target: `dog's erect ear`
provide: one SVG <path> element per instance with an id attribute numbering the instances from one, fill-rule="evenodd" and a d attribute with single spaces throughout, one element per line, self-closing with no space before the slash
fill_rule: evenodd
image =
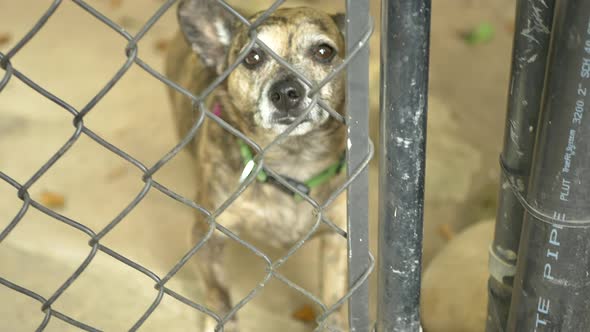
<path id="1" fill-rule="evenodd" d="M 337 13 L 339 14 L 332 15 L 332 18 L 338 27 L 342 34 L 343 35 L 345 36 L 346 32 L 346 14 L 342 13 Z"/>
<path id="2" fill-rule="evenodd" d="M 181 29 L 187 41 L 190 45 L 194 52 L 198 54 L 205 65 L 214 69 L 219 73 L 223 70 L 229 45 L 231 40 L 231 33 L 232 25 L 235 19 L 231 13 L 224 8 L 216 0 L 182 0 L 179 5 L 177 14 Z"/>

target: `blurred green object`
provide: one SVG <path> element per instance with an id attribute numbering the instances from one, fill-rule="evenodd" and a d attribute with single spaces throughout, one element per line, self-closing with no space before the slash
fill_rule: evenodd
<path id="1" fill-rule="evenodd" d="M 488 42 L 492 40 L 494 36 L 495 30 L 493 26 L 489 23 L 482 23 L 469 32 L 465 36 L 465 41 L 469 44 L 474 45 Z"/>

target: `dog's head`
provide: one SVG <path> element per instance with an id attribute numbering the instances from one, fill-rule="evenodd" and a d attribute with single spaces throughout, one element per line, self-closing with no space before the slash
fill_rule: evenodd
<path id="1" fill-rule="evenodd" d="M 241 116 L 254 126 L 257 132 L 263 131 L 275 135 L 282 132 L 312 105 L 312 100 L 308 95 L 310 87 L 277 61 L 261 47 L 256 45 L 228 77 L 226 86 L 228 94 Z M 342 28 L 344 19 L 343 15 L 329 15 L 323 12 L 308 8 L 288 8 L 277 10 L 265 20 L 256 30 L 259 39 L 314 84 L 320 82 L 343 61 L 344 47 Z M 189 44 L 205 65 L 220 73 L 235 62 L 240 53 L 245 49 L 251 40 L 247 26 L 238 22 L 233 15 L 214 0 L 183 0 L 179 6 L 178 15 L 181 27 Z M 320 90 L 318 98 L 337 111 L 341 111 L 344 98 L 343 75 L 338 75 Z M 290 135 L 302 135 L 319 128 L 329 120 L 329 113 L 316 104 Z M 260 13 L 251 17 L 251 23 L 260 17 Z"/>

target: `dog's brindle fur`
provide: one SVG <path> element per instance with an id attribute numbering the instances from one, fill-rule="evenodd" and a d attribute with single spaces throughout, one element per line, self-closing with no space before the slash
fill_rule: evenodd
<path id="1" fill-rule="evenodd" d="M 196 95 L 200 94 L 228 65 L 234 62 L 239 53 L 249 41 L 247 28 L 236 23 L 214 0 L 187 0 L 180 3 L 178 11 L 181 31 L 172 42 L 166 62 L 166 72 L 168 77 Z M 289 8 L 276 10 L 257 30 L 259 38 L 314 82 L 319 82 L 342 61 L 344 46 L 341 30 L 337 23 L 342 17 L 329 15 L 310 8 Z M 245 232 L 256 239 L 281 248 L 290 247 L 307 233 L 317 220 L 309 203 L 299 201 L 272 185 L 254 182 L 215 221 L 238 234 Z M 209 106 L 216 102 L 221 105 L 223 119 L 260 145 L 266 147 L 284 127 L 263 122 L 266 93 L 261 93 L 269 84 L 289 73 L 267 55 L 266 62 L 260 68 L 250 69 L 240 64 L 206 101 Z M 194 172 L 196 176 L 196 202 L 211 211 L 215 210 L 237 189 L 243 164 L 236 137 L 207 118 L 188 147 L 194 157 Z M 315 108 L 306 127 L 291 135 L 281 144 L 270 149 L 264 159 L 265 165 L 279 173 L 301 181 L 308 179 L 338 161 L 345 146 L 345 127 Z M 223 248 L 227 237 L 216 230 L 206 245 L 197 252 L 197 263 L 207 290 L 207 306 L 222 316 L 233 307 L 223 266 Z M 346 284 L 346 240 L 336 234 L 330 233 L 322 236 L 321 254 L 323 270 L 321 296 L 324 303 L 330 305 L 344 295 Z M 192 110 L 190 99 L 169 88 L 177 128 L 180 137 L 184 137 L 195 123 L 198 113 Z M 344 97 L 343 80 L 341 74 L 320 91 L 320 98 L 342 114 Z M 319 63 L 311 58 L 310 47 L 317 42 L 330 44 L 338 53 L 330 63 Z M 326 211 L 328 218 L 344 229 L 346 218 L 346 198 L 343 193 Z M 324 202 L 343 180 L 341 175 L 312 190 L 311 196 L 320 203 Z M 190 243 L 194 245 L 205 236 L 209 228 L 204 216 L 198 213 Z M 236 318 L 225 324 L 225 331 L 237 331 Z M 202 330 L 210 332 L 217 324 L 210 319 Z M 335 313 L 336 324 L 343 324 L 342 312 Z M 259 14 L 252 17 L 251 22 L 257 18 Z"/>

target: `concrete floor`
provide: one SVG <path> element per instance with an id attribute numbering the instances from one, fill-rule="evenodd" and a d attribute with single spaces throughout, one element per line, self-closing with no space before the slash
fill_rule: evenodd
<path id="1" fill-rule="evenodd" d="M 427 197 L 424 260 L 427 264 L 447 241 L 443 228 L 456 233 L 465 226 L 493 213 L 497 172 L 496 159 L 501 141 L 511 33 L 502 30 L 512 19 L 512 1 L 440 0 L 434 6 L 427 176 Z M 39 84 L 77 108 L 82 108 L 125 62 L 125 40 L 71 2 L 65 1 L 38 35 L 12 60 L 12 65 Z M 57 211 L 97 232 L 110 222 L 141 190 L 140 172 L 131 165 L 83 135 L 73 146 L 28 192 L 38 200 L 46 190 L 64 195 L 66 205 Z M 84 119 L 87 127 L 147 165 L 152 165 L 176 143 L 164 86 L 138 67 L 134 65 L 123 78 Z M 89 252 L 88 236 L 30 208 L 22 221 L 0 246 L 0 275 L 47 298 L 76 269 Z M 23 183 L 56 152 L 73 133 L 72 118 L 67 112 L 41 96 L 13 77 L 0 96 L 0 170 Z M 149 306 L 157 294 L 150 279 L 103 253 L 98 254 L 86 271 L 54 304 L 54 308 L 86 323 L 108 331 L 127 330 Z M 192 210 L 152 189 L 143 200 L 101 243 L 162 276 L 186 253 Z M 256 299 L 239 312 L 245 331 L 310 331 L 309 326 L 290 318 L 292 313 L 308 301 L 276 280 L 272 281 Z M 5 52 L 25 33 L 48 6 L 51 1 L 23 0 L 17 2 L 0 0 L 0 35 L 7 34 L 10 40 L 0 45 L 0 51 Z M 41 321 L 40 304 L 7 288 L 0 287 L 0 331 L 32 331 Z M 96 0 L 87 2 L 134 34 L 162 3 L 158 0 L 131 0 L 117 1 Z M 201 317 L 196 311 L 166 296 L 143 327 L 143 331 L 192 331 Z M 233 297 L 241 298 L 261 280 L 262 263 L 235 244 L 228 252 Z M 163 54 L 158 45 L 176 31 L 175 14 L 170 10 L 150 31 L 139 45 L 139 57 L 156 69 L 162 69 Z M 310 243 L 285 266 L 284 273 L 305 288 L 317 293 L 315 243 Z M 180 154 L 158 172 L 155 179 L 179 193 L 192 198 L 192 177 L 188 155 Z M 499 28 L 493 43 L 474 48 L 465 45 L 456 35 L 483 20 L 491 21 Z M 13 188 L 0 180 L 0 230 L 10 222 L 22 204 Z M 372 137 L 376 138 L 376 120 L 378 100 L 378 35 L 372 39 L 371 96 Z M 169 287 L 195 300 L 199 295 L 192 270 L 187 266 L 172 280 Z M 371 219 L 372 249 L 376 253 L 376 164 L 371 164 Z M 46 331 L 71 331 L 76 330 L 53 318 Z M 378 2 L 374 1 L 373 13 L 378 20 Z M 321 6 L 334 8 L 336 3 L 325 1 Z M 372 299 L 376 294 L 373 274 Z M 256 1 L 262 6 L 269 1 Z"/>

